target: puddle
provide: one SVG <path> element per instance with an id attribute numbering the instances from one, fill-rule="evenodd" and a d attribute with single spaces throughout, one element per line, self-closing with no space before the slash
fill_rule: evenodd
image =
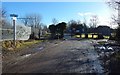
<path id="1" fill-rule="evenodd" d="M 41 50 L 45 48 L 43 47 L 44 46 L 40 47 L 34 50 Z"/>
<path id="2" fill-rule="evenodd" d="M 58 44 L 55 44 L 56 47 Z"/>
<path id="3" fill-rule="evenodd" d="M 45 47 L 39 47 L 41 48 L 37 48 L 40 50 L 41 50 Z"/>
<path id="4" fill-rule="evenodd" d="M 22 55 L 16 59 L 18 60 L 26 58 L 32 55 L 33 54 L 26 54 Z"/>
<path id="5" fill-rule="evenodd" d="M 22 56 L 21 57 L 21 58 L 25 58 L 30 56 L 32 54 L 26 54 Z"/>

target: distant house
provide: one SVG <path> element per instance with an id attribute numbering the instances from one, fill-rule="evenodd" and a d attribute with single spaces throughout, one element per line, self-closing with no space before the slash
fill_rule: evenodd
<path id="1" fill-rule="evenodd" d="M 97 29 L 97 33 L 102 34 L 104 36 L 110 36 L 111 34 L 111 28 L 108 26 L 98 26 Z"/>

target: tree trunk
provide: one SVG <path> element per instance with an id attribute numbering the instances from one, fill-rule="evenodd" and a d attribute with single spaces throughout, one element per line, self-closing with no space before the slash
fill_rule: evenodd
<path id="1" fill-rule="evenodd" d="M 40 40 L 41 34 L 41 32 L 39 28 L 39 34 L 38 35 Z"/>

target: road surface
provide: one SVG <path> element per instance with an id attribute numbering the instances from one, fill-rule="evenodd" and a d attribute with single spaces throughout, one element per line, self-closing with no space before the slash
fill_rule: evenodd
<path id="1" fill-rule="evenodd" d="M 20 57 L 17 57 L 10 61 L 3 61 L 3 73 L 104 73 L 104 70 L 99 59 L 97 58 L 99 57 L 92 44 L 93 43 L 92 41 L 94 40 L 63 40 L 65 41 L 60 41 L 57 43 L 53 43 L 49 42 L 49 44 L 43 47 L 39 46 L 38 46 L 34 48 L 27 49 L 30 50 L 36 51 L 35 53 L 27 54 Z"/>

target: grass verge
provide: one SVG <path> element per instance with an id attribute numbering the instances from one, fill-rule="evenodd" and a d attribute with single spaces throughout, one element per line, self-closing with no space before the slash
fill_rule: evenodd
<path id="1" fill-rule="evenodd" d="M 9 40 L 7 41 L 3 41 L 2 43 L 2 47 L 3 51 L 12 51 L 24 48 L 29 47 L 32 45 L 42 42 L 44 40 L 33 40 L 21 41 L 22 40 L 16 41 L 16 48 L 14 49 L 13 41 Z"/>
<path id="2" fill-rule="evenodd" d="M 108 42 L 104 41 L 99 41 L 98 44 L 103 45 Z"/>
<path id="3" fill-rule="evenodd" d="M 28 46 L 29 46 L 42 42 L 44 40 L 33 40 L 31 41 L 26 41 L 21 44 L 22 45 L 15 47 L 18 48 L 24 48 Z"/>

